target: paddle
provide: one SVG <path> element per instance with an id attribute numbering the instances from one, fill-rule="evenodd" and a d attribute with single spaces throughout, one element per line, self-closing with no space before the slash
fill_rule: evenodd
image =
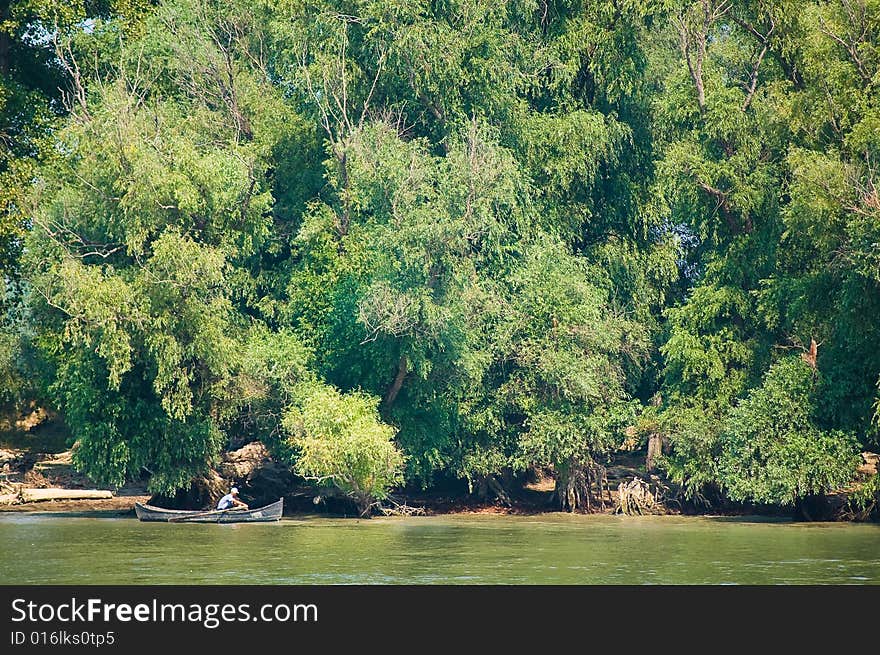
<path id="1" fill-rule="evenodd" d="M 221 515 L 241 508 L 228 508 L 230 509 L 218 510 L 211 510 L 196 514 L 190 514 L 182 516 L 169 518 L 168 522 L 179 522 L 191 519 L 208 516 L 214 514 L 218 514 L 218 522 Z"/>

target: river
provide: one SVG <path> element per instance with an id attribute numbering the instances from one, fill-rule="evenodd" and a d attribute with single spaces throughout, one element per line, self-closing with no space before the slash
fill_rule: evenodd
<path id="1" fill-rule="evenodd" d="M 313 517 L 283 520 L 277 523 L 224 525 L 142 523 L 134 519 L 7 513 L 0 516 L 0 584 L 869 584 L 880 584 L 880 524 L 797 523 L 751 518 L 581 516 L 556 513 L 536 516 L 460 515 L 362 520 Z"/>

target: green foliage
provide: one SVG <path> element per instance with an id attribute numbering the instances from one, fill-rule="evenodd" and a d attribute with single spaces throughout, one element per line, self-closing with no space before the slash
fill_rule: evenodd
<path id="1" fill-rule="evenodd" d="M 298 402 L 284 414 L 283 424 L 289 435 L 290 444 L 298 451 L 295 466 L 297 473 L 306 478 L 330 483 L 355 500 L 362 515 L 366 515 L 376 500 L 384 500 L 392 488 L 402 482 L 403 456 L 392 441 L 396 430 L 380 421 L 377 410 L 378 398 L 357 392 L 342 394 L 334 388 L 322 385 L 300 389 Z"/>
<path id="2" fill-rule="evenodd" d="M 857 444 L 852 435 L 836 430 L 824 431 L 817 427 L 813 417 L 813 395 L 817 387 L 814 371 L 798 357 L 787 357 L 774 364 L 767 373 L 761 386 L 753 390 L 746 399 L 729 413 L 722 427 L 720 437 L 719 480 L 731 498 L 769 504 L 792 505 L 799 499 L 842 487 L 852 480 L 857 462 Z"/>
<path id="3" fill-rule="evenodd" d="M 875 474 L 858 486 L 848 499 L 854 517 L 858 520 L 862 520 L 876 515 L 877 509 L 880 502 L 880 476 Z"/>
<path id="4" fill-rule="evenodd" d="M 22 400 L 24 395 L 29 391 L 29 384 L 22 374 L 19 367 L 20 337 L 14 332 L 3 330 L 0 334 L 0 406 L 15 406 Z"/>
<path id="5" fill-rule="evenodd" d="M 45 386 L 77 441 L 76 463 L 98 481 L 119 484 L 144 469 L 151 472 L 151 489 L 171 493 L 212 464 L 224 442 L 224 429 L 236 415 L 242 398 L 234 391 L 240 378 L 248 318 L 236 311 L 237 282 L 248 260 L 268 237 L 270 198 L 265 172 L 276 134 L 271 121 L 249 121 L 250 138 L 243 139 L 244 108 L 212 102 L 210 78 L 193 87 L 185 83 L 204 71 L 193 61 L 168 62 L 176 43 L 173 35 L 160 31 L 161 37 L 148 36 L 153 51 L 145 62 L 143 50 L 123 51 L 116 80 L 99 85 L 78 116 L 56 135 L 59 156 L 46 165 L 29 207 L 34 228 L 29 234 L 24 262 L 29 284 L 29 303 L 44 332 L 37 341 L 51 369 Z M 172 93 L 155 84 L 147 94 L 138 75 L 142 65 L 177 79 Z M 148 32 L 161 23 L 176 29 L 184 19 L 166 8 L 145 25 Z M 205 24 L 195 24 L 210 56 L 220 47 L 209 39 Z M 244 73 L 231 84 L 246 87 L 251 81 Z M 140 58 L 129 64 L 126 54 Z"/>
<path id="6" fill-rule="evenodd" d="M 477 483 L 535 466 L 554 468 L 566 489 L 594 463 L 612 456 L 639 415 L 670 440 L 665 470 L 693 499 L 721 487 L 731 498 L 786 503 L 841 483 L 850 434 L 866 449 L 877 444 L 880 410 L 880 266 L 876 164 L 880 156 L 878 2 L 613 2 L 289 0 L 274 3 L 204 0 L 77 2 L 18 0 L 0 10 L 0 269 L 4 283 L 0 337 L 0 393 L 7 402 L 38 394 L 61 411 L 78 444 L 76 462 L 91 475 L 114 484 L 147 469 L 154 489 L 171 492 L 211 465 L 228 442 L 257 438 L 312 477 L 331 477 L 364 506 L 402 480 L 427 486 L 438 473 Z M 808 351 L 817 348 L 810 388 L 780 350 Z M 647 412 L 640 405 L 656 397 L 664 401 Z"/>
<path id="7" fill-rule="evenodd" d="M 56 379 L 49 391 L 75 438 L 74 461 L 78 468 L 100 483 L 120 487 L 128 478 L 145 470 L 150 474 L 149 489 L 157 493 L 170 493 L 189 484 L 192 478 L 205 472 L 222 444 L 221 434 L 210 419 L 194 416 L 183 419 L 173 418 L 163 411 L 150 382 L 139 369 L 129 373 L 117 390 L 110 385 L 106 368 L 98 357 L 84 350 L 66 350 L 65 357 L 57 357 Z"/>
<path id="8" fill-rule="evenodd" d="M 665 93 L 656 100 L 661 151 L 652 209 L 668 219 L 672 233 L 680 237 L 687 284 L 679 306 L 667 310 L 669 337 L 661 348 L 665 358 L 666 426 L 674 449 L 666 462 L 669 471 L 695 493 L 720 482 L 733 498 L 785 503 L 847 481 L 846 465 L 854 436 L 864 449 L 877 442 L 870 415 L 877 398 L 877 315 L 880 293 L 874 256 L 876 216 L 874 162 L 877 148 L 877 29 L 880 7 L 875 3 L 779 3 L 749 2 L 712 13 L 719 3 L 690 6 L 689 15 L 669 36 L 690 55 L 690 68 L 683 55 L 676 64 L 660 53 L 657 69 L 666 71 Z M 781 364 L 769 367 L 775 347 L 809 352 L 812 342 L 818 347 L 816 379 L 808 389 L 797 386 L 795 373 Z M 749 431 L 744 412 L 756 420 L 774 406 L 783 413 L 778 424 L 768 425 L 782 441 L 765 443 Z M 800 414 L 786 413 L 785 398 L 808 403 Z M 737 467 L 737 457 L 755 468 L 755 481 Z M 773 386 L 782 375 L 792 376 L 790 389 Z M 705 97 L 702 106 L 695 92 L 701 82 Z"/>
<path id="9" fill-rule="evenodd" d="M 535 246 L 528 254 L 526 262 L 512 274 L 510 281 L 513 301 L 501 329 L 510 340 L 504 344 L 510 351 L 501 356 L 513 365 L 499 390 L 510 411 L 524 415 L 527 430 L 522 443 L 523 455 L 533 463 L 558 465 L 569 460 L 588 461 L 593 454 L 607 452 L 622 436 L 614 431 L 624 423 L 621 415 L 627 397 L 624 359 L 641 361 L 647 347 L 640 326 L 627 321 L 615 312 L 602 288 L 604 275 L 581 258 L 566 255 L 563 249 L 552 243 Z"/>
<path id="10" fill-rule="evenodd" d="M 150 0 L 128 0 L 61 2 L 57 0 L 13 0 L 0 6 L 0 283 L 19 278 L 19 259 L 29 221 L 26 196 L 37 174 L 39 162 L 51 159 L 51 136 L 61 117 L 69 111 L 77 82 L 67 75 L 76 68 L 78 58 L 95 51 L 94 45 L 106 29 L 118 35 L 137 31 L 143 17 L 152 9 Z M 103 42 L 103 56 L 111 56 L 118 48 L 118 41 Z M 0 298 L 0 311 L 9 301 L 16 302 L 14 298 Z M 87 22 L 92 30 L 82 29 Z"/>
<path id="11" fill-rule="evenodd" d="M 670 436 L 671 453 L 662 458 L 661 464 L 671 480 L 682 487 L 684 497 L 699 504 L 708 505 L 711 501 L 706 495 L 709 489 L 716 485 L 718 480 L 718 465 L 721 449 L 719 438 L 721 426 L 721 417 L 717 408 L 713 412 L 708 406 L 697 404 L 690 406 L 683 402 L 676 402 L 663 413 L 661 424 L 662 432 Z"/>

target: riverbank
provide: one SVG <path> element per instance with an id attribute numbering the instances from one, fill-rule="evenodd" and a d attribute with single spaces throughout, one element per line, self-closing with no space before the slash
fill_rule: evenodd
<path id="1" fill-rule="evenodd" d="M 40 500 L 28 502 L 13 499 L 26 489 L 43 490 L 68 490 L 72 492 L 101 488 L 91 480 L 74 469 L 70 450 L 60 450 L 51 440 L 40 441 L 40 450 L 13 447 L 7 442 L 0 450 L 0 493 L 6 502 L 0 502 L 0 512 L 45 513 L 94 513 L 116 516 L 134 515 L 134 502 L 148 502 L 151 497 L 143 481 L 133 481 L 117 489 L 107 490 L 113 495 L 109 498 Z"/>
<path id="2" fill-rule="evenodd" d="M 51 500 L 0 506 L 0 513 L 52 513 L 65 514 L 72 513 L 79 514 L 84 513 L 117 517 L 134 516 L 134 502 L 140 502 L 145 503 L 149 501 L 151 495 L 138 495 L 136 496 L 117 496 L 110 499 L 61 501 Z"/>
<path id="3" fill-rule="evenodd" d="M 383 516 L 422 517 L 464 516 L 533 517 L 570 514 L 559 509 L 546 498 L 531 502 L 519 502 L 509 505 L 464 497 L 419 495 L 400 499 L 403 506 L 416 511 L 406 512 L 389 512 Z M 70 500 L 52 500 L 0 505 L 0 514 L 52 514 L 101 518 L 133 518 L 135 502 L 149 503 L 152 497 L 149 493 L 135 493 L 127 491 L 125 495 L 118 495 L 108 499 Z M 677 508 L 664 507 L 652 515 L 659 518 L 684 516 L 714 518 L 722 517 L 729 518 L 757 516 L 768 519 L 822 522 L 865 522 L 846 518 L 806 517 L 794 509 L 788 508 L 743 506 L 732 508 L 707 507 L 701 511 L 682 511 Z M 332 512 L 309 500 L 304 501 L 300 493 L 298 503 L 293 495 L 285 498 L 285 518 L 308 516 L 359 519 L 356 510 L 337 509 Z M 588 515 L 596 516 L 618 514 L 614 502 L 607 502 L 605 509 L 598 509 Z M 382 519 L 383 513 L 377 512 L 374 516 Z"/>
<path id="4" fill-rule="evenodd" d="M 554 502 L 554 481 L 547 477 L 526 484 L 510 493 L 505 499 L 482 497 L 464 492 L 450 493 L 429 490 L 398 493 L 385 501 L 376 509 L 375 516 L 512 516 L 530 517 L 564 514 Z M 109 518 L 130 518 L 135 516 L 135 502 L 146 503 L 157 500 L 147 490 L 146 481 L 135 481 L 113 491 L 113 497 L 105 499 L 48 500 L 0 504 L 0 513 L 47 514 Z M 657 503 L 649 514 L 660 516 L 683 516 L 730 517 L 759 516 L 792 520 L 835 521 L 854 520 L 818 509 L 815 503 L 839 506 L 845 501 L 839 497 L 829 496 L 815 500 L 813 508 L 804 513 L 804 508 L 757 507 L 752 505 L 738 505 L 694 507 L 668 500 Z M 289 493 L 278 494 L 285 499 L 285 517 L 311 515 L 341 518 L 360 518 L 352 502 L 339 496 L 322 496 L 313 488 L 302 486 Z M 97 485 L 72 469 L 68 452 L 37 458 L 35 467 L 20 477 L 39 482 L 44 489 L 93 489 Z M 617 489 L 610 486 L 596 500 L 592 515 L 611 515 L 620 512 L 620 502 Z M 265 501 L 244 495 L 244 500 L 255 506 L 263 505 Z M 198 505 L 183 505 L 188 508 L 199 509 Z"/>
<path id="5" fill-rule="evenodd" d="M 208 507 L 233 484 L 241 488 L 243 499 L 252 506 L 261 506 L 284 496 L 286 516 L 312 514 L 340 517 L 358 517 L 357 509 L 348 499 L 319 491 L 293 475 L 289 467 L 274 461 L 261 443 L 252 442 L 235 451 L 227 452 L 209 482 L 171 499 L 156 499 L 147 490 L 147 479 L 136 480 L 112 491 L 113 498 L 84 500 L 74 499 L 22 502 L 16 495 L 26 488 L 80 490 L 101 488 L 73 467 L 71 450 L 66 448 L 69 437 L 56 420 L 43 418 L 32 426 L 21 426 L 16 433 L 6 432 L 0 446 L 0 512 L 84 514 L 112 517 L 134 517 L 134 502 L 154 502 L 161 506 L 196 509 Z M 645 473 L 643 452 L 622 452 L 615 455 L 614 463 L 606 468 L 601 493 L 595 491 L 591 514 L 613 514 L 621 508 L 619 490 L 641 486 L 650 503 L 639 510 L 645 514 L 672 515 L 742 516 L 755 515 L 825 521 L 866 520 L 869 516 L 858 517 L 840 510 L 846 507 L 848 490 L 811 499 L 795 508 L 741 505 L 720 502 L 704 506 L 689 504 L 659 476 Z M 463 482 L 428 490 L 404 489 L 382 503 L 376 514 L 407 516 L 479 515 L 532 516 L 559 513 L 554 500 L 555 479 L 550 471 L 533 475 L 530 480 L 484 488 L 482 494 L 470 493 Z M 876 475 L 878 462 L 876 454 L 862 464 L 860 476 Z"/>

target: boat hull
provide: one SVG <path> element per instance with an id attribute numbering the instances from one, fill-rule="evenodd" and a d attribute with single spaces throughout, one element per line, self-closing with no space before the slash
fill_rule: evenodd
<path id="1" fill-rule="evenodd" d="M 283 498 L 274 503 L 258 508 L 246 510 L 237 509 L 209 511 L 175 510 L 160 508 L 136 502 L 135 511 L 138 519 L 142 521 L 194 523 L 233 523 L 278 521 L 281 517 L 283 512 Z"/>

